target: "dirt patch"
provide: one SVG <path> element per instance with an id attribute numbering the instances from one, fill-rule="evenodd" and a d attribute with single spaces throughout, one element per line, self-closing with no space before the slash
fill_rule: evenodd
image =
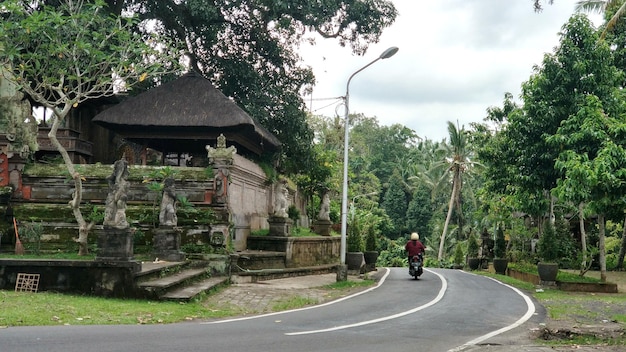
<path id="1" fill-rule="evenodd" d="M 552 313 L 547 317 L 544 329 L 539 329 L 537 337 L 546 340 L 571 340 L 578 337 L 588 337 L 606 341 L 613 340 L 619 340 L 626 344 L 625 334 L 626 330 L 624 324 L 618 321 L 626 317 L 626 296 L 622 294 L 570 293 L 564 297 L 560 295 L 558 300 L 542 299 L 541 303 Z"/>

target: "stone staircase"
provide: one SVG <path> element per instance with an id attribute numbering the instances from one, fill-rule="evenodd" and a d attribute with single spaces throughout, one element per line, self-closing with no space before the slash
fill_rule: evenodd
<path id="1" fill-rule="evenodd" d="M 226 257 L 222 257 L 212 260 L 192 257 L 186 261 L 176 262 L 159 261 L 155 262 L 142 262 L 141 271 L 135 274 L 135 284 L 139 297 L 158 300 L 190 301 L 199 295 L 219 286 L 234 283 L 258 282 L 268 280 L 299 276 L 324 274 L 336 272 L 336 264 L 325 264 L 308 266 L 290 267 L 285 267 L 285 253 L 269 251 L 243 251 Z"/>
<path id="2" fill-rule="evenodd" d="M 231 255 L 231 266 L 230 281 L 233 283 L 253 283 L 268 280 L 278 279 L 298 276 L 317 275 L 336 272 L 337 264 L 325 264 L 291 267 L 285 266 L 286 258 L 286 252 L 267 251 L 247 250 Z"/>
<path id="3" fill-rule="evenodd" d="M 228 283 L 229 279 L 227 276 L 216 275 L 207 261 L 186 261 L 184 262 L 146 262 L 142 263 L 142 270 L 135 275 L 135 281 L 140 296 L 150 299 L 165 300 L 189 301 L 201 294 L 221 285 Z"/>

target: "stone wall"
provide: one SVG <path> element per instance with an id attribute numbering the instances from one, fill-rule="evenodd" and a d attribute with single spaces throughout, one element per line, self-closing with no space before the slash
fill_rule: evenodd
<path id="1" fill-rule="evenodd" d="M 18 273 L 40 274 L 38 291 L 50 291 L 86 294 L 109 297 L 132 297 L 137 296 L 135 281 L 135 274 L 141 270 L 141 264 L 135 261 L 121 262 L 78 261 L 66 260 L 10 260 L 0 259 L 0 290 L 11 290 L 15 288 Z"/>
<path id="2" fill-rule="evenodd" d="M 341 238 L 337 236 L 301 237 L 256 236 L 252 236 L 248 238 L 248 249 L 271 252 L 285 252 L 285 267 L 290 268 L 321 265 L 326 264 L 335 264 L 339 262 L 340 258 L 340 242 Z"/>
<path id="3" fill-rule="evenodd" d="M 193 180 L 178 177 L 175 183 L 176 193 L 185 197 L 198 208 L 209 208 L 213 210 L 220 225 L 227 229 L 225 235 L 230 237 L 236 251 L 246 250 L 248 237 L 252 231 L 269 228 L 268 218 L 273 210 L 274 197 L 272 185 L 268 185 L 265 173 L 256 163 L 235 154 L 233 164 L 229 167 L 227 204 L 215 204 L 213 179 Z M 63 210 L 55 213 L 63 214 L 65 218 L 51 220 L 43 238 L 49 242 L 60 241 L 67 242 L 66 238 L 60 239 L 60 234 L 75 232 L 75 224 L 66 202 L 71 201 L 73 183 L 69 182 L 65 176 L 38 176 L 25 173 L 20 176 L 19 196 L 13 202 L 16 216 L 21 221 L 29 221 L 28 210 L 23 210 L 30 205 L 37 206 L 57 207 Z M 139 206 L 153 206 L 157 194 L 148 190 L 145 183 L 140 179 L 131 175 L 144 166 L 130 166 L 130 171 L 127 214 L 131 214 Z M 109 190 L 105 177 L 86 177 L 83 183 L 83 205 L 88 203 L 103 207 Z M 202 222 L 198 224 L 185 224 L 183 219 L 179 216 L 179 225 L 183 228 L 182 243 L 207 243 L 211 229 Z M 289 202 L 300 209 L 301 214 L 305 214 L 305 200 L 290 189 Z M 150 237 L 150 223 L 132 223 L 133 226 L 140 229 Z M 185 167 L 180 169 L 202 173 L 204 168 Z M 139 221 L 135 216 L 129 216 L 129 221 Z M 3 243 L 7 243 L 9 236 L 5 236 Z M 0 204 L 0 211 L 4 212 L 4 207 Z"/>

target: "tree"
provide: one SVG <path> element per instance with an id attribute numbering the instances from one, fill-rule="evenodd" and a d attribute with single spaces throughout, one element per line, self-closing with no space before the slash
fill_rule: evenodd
<path id="1" fill-rule="evenodd" d="M 408 205 L 406 216 L 407 222 L 407 228 L 410 232 L 415 231 L 422 235 L 425 238 L 430 236 L 429 226 L 428 226 L 433 214 L 433 209 L 432 209 L 430 193 L 424 186 L 417 188 L 414 192 L 411 200 Z"/>
<path id="2" fill-rule="evenodd" d="M 87 100 L 111 96 L 153 76 L 167 71 L 178 70 L 177 61 L 168 53 L 169 48 L 162 39 L 157 37 L 149 38 L 129 31 L 136 22 L 131 18 L 113 17 L 106 8 L 104 1 L 61 0 L 57 6 L 43 5 L 36 9 L 24 9 L 22 1 L 12 0 L 3 2 L 3 20 L 0 24 L 0 44 L 3 48 L 0 57 L 0 64 L 6 68 L 6 78 L 18 85 L 31 99 L 53 111 L 53 121 L 48 137 L 62 157 L 75 187 L 70 205 L 79 227 L 79 255 L 88 254 L 87 236 L 94 223 L 87 223 L 80 210 L 82 195 L 82 177 L 73 164 L 66 150 L 57 139 L 56 134 L 71 110 Z"/>
<path id="3" fill-rule="evenodd" d="M 445 243 L 445 239 L 449 224 L 452 216 L 453 208 L 457 208 L 457 216 L 462 219 L 461 197 L 463 182 L 463 175 L 472 165 L 470 158 L 470 147 L 467 141 L 467 136 L 466 131 L 462 128 L 457 128 L 452 122 L 448 121 L 448 129 L 450 140 L 450 145 L 445 144 L 447 151 L 446 160 L 434 167 L 446 167 L 451 178 L 443 180 L 452 180 L 448 183 L 452 186 L 448 207 L 448 211 L 441 236 L 438 255 L 438 260 L 442 261 Z M 462 228 L 462 220 L 459 220 L 459 232 Z"/>
<path id="4" fill-rule="evenodd" d="M 395 170 L 389 180 L 389 186 L 384 194 L 381 205 L 392 221 L 395 233 L 392 238 L 398 238 L 405 229 L 407 208 L 407 199 L 398 171 Z"/>
<path id="5" fill-rule="evenodd" d="M 623 209 L 626 205 L 622 196 L 626 190 L 626 150 L 623 146 L 626 142 L 626 124 L 622 119 L 614 117 L 621 114 L 609 114 L 603 108 L 599 99 L 593 95 L 588 95 L 584 104 L 577 114 L 566 120 L 553 137 L 548 140 L 554 145 L 559 145 L 564 149 L 554 165 L 564 173 L 564 177 L 559 180 L 556 190 L 561 197 L 580 203 L 588 203 L 590 207 L 598 217 L 599 233 L 599 246 L 601 277 L 602 281 L 606 281 L 605 236 L 605 222 L 606 214 L 613 208 Z"/>
<path id="6" fill-rule="evenodd" d="M 553 199 L 548 192 L 555 187 L 560 174 L 553 166 L 561 150 L 547 144 L 547 138 L 555 134 L 562 122 L 578 111 L 585 95 L 594 94 L 602 101 L 609 101 L 614 98 L 615 82 L 620 82 L 623 76 L 614 68 L 607 67 L 612 61 L 607 45 L 599 43 L 597 33 L 585 15 L 574 15 L 562 28 L 559 45 L 552 54 L 546 54 L 541 65 L 535 66 L 533 75 L 522 86 L 523 107 L 509 114 L 507 124 L 502 131 L 502 136 L 493 147 L 491 155 L 496 155 L 500 150 L 506 163 L 506 172 L 502 173 L 501 189 L 515 196 L 520 205 L 520 210 L 533 215 L 543 214 L 550 211 L 550 220 L 555 219 L 552 213 Z"/>
<path id="7" fill-rule="evenodd" d="M 608 33 L 614 31 L 618 23 L 626 14 L 626 2 L 623 0 L 579 0 L 576 5 L 576 11 L 589 12 L 595 12 L 609 14 L 611 11 L 610 17 L 606 18 L 607 21 L 601 34 L 599 39 L 604 39 Z"/>
<path id="8" fill-rule="evenodd" d="M 397 12 L 391 0 L 335 0 L 313 1 L 256 0 L 246 1 L 168 0 L 153 1 L 143 0 L 106 0 L 120 15 L 124 11 L 139 12 L 142 19 L 157 22 L 156 28 L 169 37 L 175 38 L 185 44 L 193 68 L 207 77 L 227 96 L 232 98 L 247 112 L 278 137 L 284 147 L 278 162 L 279 169 L 289 174 L 296 174 L 311 167 L 317 161 L 311 156 L 312 133 L 306 122 L 306 115 L 301 92 L 311 88 L 315 81 L 311 68 L 302 62 L 297 50 L 300 45 L 315 42 L 314 36 L 337 40 L 340 46 L 350 46 L 355 54 L 361 55 L 365 53 L 370 43 L 377 43 L 384 29 L 395 21 Z"/>

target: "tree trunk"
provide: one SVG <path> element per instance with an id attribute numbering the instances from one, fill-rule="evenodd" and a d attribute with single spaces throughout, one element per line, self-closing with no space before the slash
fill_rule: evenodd
<path id="1" fill-rule="evenodd" d="M 601 282 L 606 282 L 606 267 L 605 244 L 605 218 L 604 214 L 598 214 L 599 234 L 599 252 L 600 272 L 600 276 Z"/>
<path id="2" fill-rule="evenodd" d="M 50 140 L 62 157 L 69 173 L 74 182 L 75 189 L 72 196 L 72 199 L 69 203 L 79 228 L 79 235 L 77 241 L 79 245 L 79 250 L 78 255 L 88 255 L 88 236 L 89 232 L 93 226 L 93 223 L 88 224 L 84 219 L 80 210 L 80 205 L 82 198 L 82 182 L 81 175 L 76 171 L 67 151 L 58 140 L 56 136 L 59 127 L 64 118 L 69 112 L 71 105 L 67 105 L 69 106 L 60 111 L 54 110 L 55 117 L 48 136 Z"/>
<path id="3" fill-rule="evenodd" d="M 456 193 L 457 193 L 457 188 L 458 186 L 456 180 L 456 176 L 453 180 L 453 187 L 450 198 L 448 211 L 444 226 L 440 240 L 439 250 L 438 255 L 438 261 L 441 261 L 443 258 L 444 243 L 448 227 L 451 217 Z"/>
<path id="4" fill-rule="evenodd" d="M 584 224 L 584 203 L 580 201 L 579 206 L 579 224 L 581 236 L 581 241 L 582 259 L 580 271 L 580 275 L 583 276 L 587 270 L 587 249 L 586 234 Z"/>
<path id="5" fill-rule="evenodd" d="M 624 258 L 626 254 L 626 216 L 623 224 L 623 228 L 621 244 L 618 260 L 617 267 L 618 271 L 623 269 L 624 262 Z"/>
<path id="6" fill-rule="evenodd" d="M 556 218 L 554 210 L 555 202 L 555 197 L 550 194 L 549 195 L 549 191 L 546 191 L 548 194 L 550 201 L 550 210 L 549 208 L 550 224 L 553 226 L 555 226 L 556 222 Z"/>

